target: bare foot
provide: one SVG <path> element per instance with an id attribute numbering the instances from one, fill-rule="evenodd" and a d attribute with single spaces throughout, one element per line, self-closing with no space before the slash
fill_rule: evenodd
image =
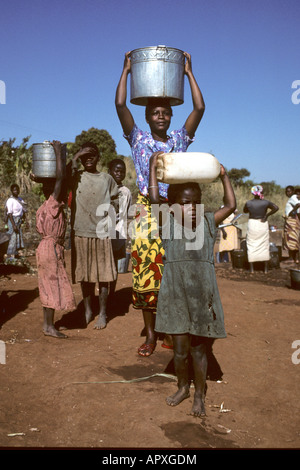
<path id="1" fill-rule="evenodd" d="M 99 314 L 99 316 L 97 322 L 95 324 L 94 329 L 102 329 L 106 328 L 107 324 L 107 318 L 105 314 Z"/>
<path id="2" fill-rule="evenodd" d="M 178 389 L 178 391 L 176 393 L 166 398 L 166 401 L 169 406 L 175 406 L 181 403 L 182 401 L 190 396 L 189 389 L 188 387 L 184 387 L 180 389 Z"/>
<path id="3" fill-rule="evenodd" d="M 200 397 L 194 396 L 194 400 L 193 405 L 191 412 L 191 416 L 192 415 L 196 417 L 205 417 L 206 415 L 206 413 L 203 399 Z"/>
<path id="4" fill-rule="evenodd" d="M 50 336 L 55 337 L 60 339 L 64 339 L 68 336 L 58 331 L 53 327 L 55 326 L 48 326 L 43 328 L 43 332 L 45 336 Z"/>

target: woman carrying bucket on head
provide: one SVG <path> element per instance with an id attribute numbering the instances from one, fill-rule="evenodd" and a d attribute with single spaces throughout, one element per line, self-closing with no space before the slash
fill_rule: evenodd
<path id="1" fill-rule="evenodd" d="M 145 226 L 149 228 L 148 238 L 137 238 L 132 240 L 133 303 L 134 308 L 142 309 L 146 334 L 146 340 L 138 350 L 140 356 L 150 356 L 154 351 L 156 344 L 156 335 L 154 329 L 157 300 L 163 269 L 163 257 L 164 251 L 160 238 L 152 239 L 150 235 L 150 225 L 152 230 L 156 220 L 151 220 L 151 209 L 149 197 L 149 163 L 151 155 L 158 151 L 166 153 L 173 152 L 185 152 L 194 139 L 194 135 L 204 113 L 205 107 L 203 97 L 192 71 L 191 57 L 188 53 L 184 53 L 185 60 L 184 73 L 188 77 L 193 101 L 193 109 L 182 128 L 168 133 L 172 115 L 172 109 L 167 98 L 162 99 L 156 98 L 149 99 L 146 108 L 146 121 L 150 128 L 150 132 L 140 130 L 137 126 L 131 113 L 126 104 L 127 92 L 127 82 L 128 76 L 131 72 L 131 66 L 130 51 L 125 56 L 123 69 L 116 93 L 115 104 L 125 137 L 128 141 L 130 146 L 137 176 L 137 182 L 139 193 L 137 201 L 136 226 Z M 167 198 L 168 184 L 159 183 L 159 193 L 162 201 Z M 168 347 L 168 343 L 164 342 L 163 346 Z"/>

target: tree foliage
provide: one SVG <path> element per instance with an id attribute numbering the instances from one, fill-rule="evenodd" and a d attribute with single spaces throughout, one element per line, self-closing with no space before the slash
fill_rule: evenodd
<path id="1" fill-rule="evenodd" d="M 19 185 L 22 192 L 27 193 L 31 187 L 31 182 L 29 176 L 32 166 L 32 153 L 31 149 L 27 147 L 30 137 L 30 136 L 23 138 L 22 143 L 18 146 L 14 146 L 15 140 L 17 139 L 10 139 L 7 141 L 2 141 L 0 144 L 0 181 L 1 187 L 10 186 L 13 182 Z"/>
<path id="2" fill-rule="evenodd" d="M 18 184 L 22 194 L 33 191 L 40 195 L 41 192 L 35 183 L 30 180 L 30 174 L 32 170 L 32 161 L 33 147 L 28 145 L 31 136 L 24 137 L 20 145 L 15 145 L 16 138 L 12 138 L 6 141 L 0 140 L 0 182 L 1 188 L 9 188 L 14 183 Z M 115 142 L 111 136 L 106 130 L 101 130 L 93 127 L 86 131 L 84 129 L 80 134 L 75 137 L 75 142 L 67 142 L 67 148 L 69 160 L 77 152 L 82 144 L 87 141 L 95 143 L 98 147 L 101 155 L 100 166 L 107 167 L 110 160 L 118 157 L 124 159 L 124 157 L 117 154 Z"/>
<path id="3" fill-rule="evenodd" d="M 116 150 L 116 146 L 115 142 L 109 133 L 105 130 L 92 127 L 87 131 L 83 131 L 78 135 L 76 136 L 74 144 L 70 144 L 70 152 L 73 156 L 80 148 L 83 143 L 87 142 L 91 142 L 97 145 L 101 156 L 101 164 L 107 167 L 109 161 L 113 159 L 118 157 Z"/>
<path id="4" fill-rule="evenodd" d="M 244 178 L 250 176 L 250 172 L 245 168 L 240 169 L 234 168 L 230 169 L 232 170 L 227 171 L 229 177 L 231 181 L 234 186 L 240 186 L 246 183 L 244 181 Z"/>

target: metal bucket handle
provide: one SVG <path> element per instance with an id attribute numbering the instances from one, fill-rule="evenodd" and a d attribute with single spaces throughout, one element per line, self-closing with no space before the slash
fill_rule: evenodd
<path id="1" fill-rule="evenodd" d="M 42 143 L 43 148 L 46 148 L 50 146 L 51 145 L 50 141 L 46 140 Z"/>
<path id="2" fill-rule="evenodd" d="M 163 45 L 159 45 L 155 48 L 157 49 L 161 49 L 159 48 L 164 49 L 168 52 L 168 50 L 167 46 Z"/>

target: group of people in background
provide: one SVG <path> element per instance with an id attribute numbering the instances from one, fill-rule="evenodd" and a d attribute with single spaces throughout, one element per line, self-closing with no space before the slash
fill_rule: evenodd
<path id="1" fill-rule="evenodd" d="M 254 272 L 254 262 L 263 262 L 265 274 L 268 272 L 268 263 L 270 259 L 270 242 L 268 218 L 279 210 L 278 206 L 272 202 L 264 199 L 263 188 L 260 184 L 251 188 L 253 199 L 246 202 L 242 211 L 250 216 L 247 222 L 246 245 L 246 250 L 250 273 Z M 288 258 L 282 262 L 287 265 L 299 265 L 300 233 L 300 189 L 290 185 L 285 188 L 285 192 L 288 199 L 285 209 L 284 218 L 284 228 L 282 242 L 282 249 L 288 251 Z M 233 214 L 223 222 L 227 227 L 221 227 L 218 258 L 218 262 L 229 261 L 228 256 L 234 251 L 240 248 L 238 229 L 232 222 L 236 215 Z"/>
<path id="2" fill-rule="evenodd" d="M 201 203 L 201 190 L 197 183 L 170 185 L 158 182 L 156 176 L 157 158 L 160 153 L 185 152 L 193 141 L 205 110 L 204 99 L 192 71 L 191 56 L 186 52 L 185 73 L 189 81 L 193 107 L 182 127 L 169 133 L 173 109 L 166 100 L 150 99 L 144 115 L 151 131 L 143 131 L 137 125 L 127 105 L 127 80 L 131 70 L 130 53 L 126 53 L 123 68 L 116 92 L 115 105 L 125 138 L 129 143 L 136 172 L 139 192 L 136 204 L 137 209 L 134 224 L 148 226 L 148 237 L 131 239 L 133 308 L 142 311 L 146 336 L 138 351 L 139 356 L 148 357 L 155 351 L 159 334 L 164 334 L 163 347 L 173 349 L 175 370 L 178 381 L 178 391 L 167 398 L 167 403 L 173 407 L 189 396 L 190 390 L 188 362 L 192 361 L 194 376 L 194 396 L 192 415 L 205 416 L 205 398 L 208 350 L 216 339 L 226 337 L 223 312 L 214 269 L 214 247 L 219 225 L 229 223 L 236 212 L 235 195 L 226 171 L 222 165 L 219 177 L 224 191 L 223 205 L 214 213 L 204 213 L 204 243 L 201 248 L 190 251 L 185 249 L 185 234 L 180 239 L 174 238 L 174 229 L 189 220 L 192 232 L 197 230 L 196 206 Z M 114 291 L 118 272 L 117 261 L 125 255 L 126 235 L 121 223 L 131 203 L 131 192 L 122 184 L 126 170 L 124 162 L 118 158 L 110 163 L 108 173 L 98 171 L 97 166 L 100 156 L 98 147 L 87 141 L 66 166 L 59 142 L 53 141 L 56 158 L 56 179 L 40 180 L 33 175 L 34 180 L 42 183 L 46 200 L 37 212 L 35 225 L 42 239 L 36 251 L 39 289 L 44 318 L 43 330 L 45 335 L 65 339 L 65 334 L 55 328 L 54 319 L 55 310 L 74 310 L 77 304 L 66 272 L 64 260 L 64 242 L 66 222 L 63 207 L 71 190 L 71 230 L 72 281 L 81 285 L 86 324 L 98 315 L 94 329 L 104 329 L 107 324 L 107 305 L 109 297 Z M 268 217 L 278 211 L 278 206 L 264 198 L 262 188 L 257 186 L 252 189 L 253 199 L 245 204 L 244 212 L 249 214 L 247 244 L 250 267 L 253 271 L 253 262 L 269 260 Z M 292 257 L 299 246 L 299 203 L 293 205 L 289 202 L 291 209 L 286 216 L 285 239 Z M 161 220 L 153 220 L 152 204 L 177 203 L 182 209 L 180 215 L 171 214 L 171 232 L 167 240 L 162 237 Z M 19 234 L 18 224 L 25 211 L 23 202 L 17 202 L 18 193 L 8 205 L 8 221 L 14 233 Z M 99 211 L 99 206 L 112 205 L 117 215 L 117 236 L 113 241 L 109 236 L 107 211 Z M 94 313 L 92 301 L 96 283 L 99 287 L 99 309 Z M 156 223 L 158 236 L 152 240 L 150 231 Z M 83 169 L 78 169 L 79 160 Z M 298 240 L 295 234 L 298 229 Z"/>

